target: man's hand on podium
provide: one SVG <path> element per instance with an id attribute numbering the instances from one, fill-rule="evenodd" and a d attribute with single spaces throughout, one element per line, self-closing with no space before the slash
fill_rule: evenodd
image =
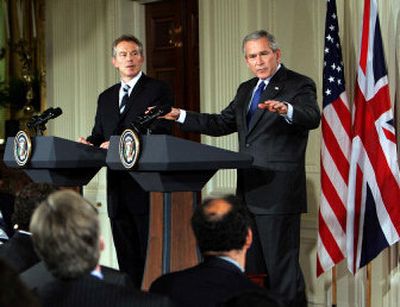
<path id="1" fill-rule="evenodd" d="M 92 146 L 94 145 L 88 141 L 83 137 L 79 137 L 78 142 L 84 144 Z M 110 142 L 108 141 L 103 142 L 99 147 L 99 148 L 105 149 L 108 149 L 109 148 L 109 144 Z"/>
<path id="2" fill-rule="evenodd" d="M 78 142 L 84 144 L 93 146 L 93 144 L 89 142 L 83 137 L 79 137 Z"/>
<path id="3" fill-rule="evenodd" d="M 99 147 L 103 149 L 107 149 L 108 150 L 110 142 L 108 141 L 106 141 L 102 143 Z"/>

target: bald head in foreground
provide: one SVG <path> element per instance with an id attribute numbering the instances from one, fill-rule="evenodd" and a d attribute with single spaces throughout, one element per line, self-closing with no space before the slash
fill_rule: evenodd
<path id="1" fill-rule="evenodd" d="M 244 270 L 246 258 L 246 253 L 252 242 L 251 219 L 247 208 L 240 203 L 238 199 L 232 196 L 228 196 L 223 198 L 209 199 L 196 209 L 191 220 L 194 233 L 200 250 L 204 258 L 203 262 L 189 269 L 164 275 L 155 280 L 151 286 L 150 292 L 157 293 L 169 296 L 178 306 L 217 306 L 228 299 L 247 290 L 263 290 L 246 277 Z M 271 306 L 280 306 L 271 298 Z"/>

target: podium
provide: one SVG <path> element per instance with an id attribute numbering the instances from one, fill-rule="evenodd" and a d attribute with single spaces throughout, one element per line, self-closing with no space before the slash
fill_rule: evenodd
<path id="1" fill-rule="evenodd" d="M 102 167 L 107 165 L 110 169 L 127 171 L 146 191 L 152 192 L 150 198 L 150 228 L 145 273 L 142 288 L 147 290 L 154 279 L 164 273 L 183 269 L 197 264 L 200 258 L 190 224 L 193 209 L 199 202 L 197 195 L 212 176 L 220 169 L 250 168 L 252 164 L 252 157 L 250 156 L 166 135 L 143 135 L 142 140 L 142 149 L 138 164 L 133 170 L 128 170 L 123 167 L 119 155 L 119 136 L 111 136 L 109 150 L 101 149 L 61 138 L 50 136 L 39 136 L 32 138 L 32 151 L 30 160 L 22 167 L 17 164 L 14 157 L 14 137 L 8 137 L 4 157 L 4 163 L 9 167 L 23 169 L 33 181 L 38 182 L 51 183 L 58 186 L 79 186 L 86 185 Z"/>
<path id="2" fill-rule="evenodd" d="M 162 274 L 172 271 L 183 269 L 198 263 L 200 256 L 197 251 L 196 244 L 190 225 L 190 220 L 194 207 L 198 202 L 197 195 L 212 176 L 220 169 L 250 168 L 253 160 L 251 156 L 238 153 L 174 137 L 169 135 L 143 135 L 142 140 L 142 148 L 138 163 L 132 170 L 125 169 L 120 160 L 119 153 L 119 136 L 112 136 L 110 140 L 110 146 L 107 154 L 106 163 L 109 168 L 115 170 L 126 170 L 141 185 L 144 190 L 151 192 L 150 225 L 148 246 L 145 273 L 142 288 L 147 290 L 152 281 Z"/>
<path id="3" fill-rule="evenodd" d="M 22 168 L 27 175 L 35 182 L 51 183 L 58 186 L 80 186 L 85 185 L 94 177 L 101 167 L 106 166 L 105 162 L 107 151 L 105 150 L 61 138 L 50 136 L 37 136 L 32 138 L 32 150 L 31 157 L 25 166 L 21 167 L 16 163 L 14 156 L 14 138 L 10 136 L 7 140 L 4 156 L 4 162 L 7 167 L 16 168 Z"/>

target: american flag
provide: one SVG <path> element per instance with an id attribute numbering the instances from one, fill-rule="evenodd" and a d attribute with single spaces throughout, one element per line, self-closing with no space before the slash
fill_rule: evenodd
<path id="1" fill-rule="evenodd" d="M 344 73 L 335 0 L 328 0 L 326 17 L 323 78 L 323 102 L 322 125 L 321 164 L 321 202 L 319 210 L 319 227 L 317 253 L 317 276 L 328 270 L 345 258 L 346 254 L 346 208 L 348 184 L 349 164 L 351 141 L 351 115 L 345 88 Z"/>
<path id="2" fill-rule="evenodd" d="M 379 22 L 376 0 L 365 0 L 358 69 L 353 112 L 353 127 L 352 150 L 350 165 L 348 199 L 347 226 L 347 255 L 348 269 L 354 273 L 373 259 L 384 249 L 399 240 L 400 226 L 400 177 L 397 156 L 396 139 L 394 121 L 390 100 L 388 82 Z"/>

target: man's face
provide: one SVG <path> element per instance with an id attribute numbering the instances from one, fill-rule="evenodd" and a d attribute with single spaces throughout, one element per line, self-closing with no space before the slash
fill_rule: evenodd
<path id="1" fill-rule="evenodd" d="M 115 48 L 116 54 L 114 58 L 113 56 L 112 63 L 119 71 L 121 79 L 126 82 L 130 80 L 136 76 L 141 70 L 142 66 L 144 62 L 144 57 L 140 54 L 138 45 L 133 42 L 125 41 L 121 41 Z"/>
<path id="2" fill-rule="evenodd" d="M 265 38 L 260 38 L 260 39 L 248 41 L 244 47 L 245 53 L 245 57 L 247 65 L 254 75 L 261 79 L 266 79 L 270 77 L 276 72 L 278 64 L 280 63 L 280 55 L 281 57 L 280 49 L 277 49 L 275 52 L 270 48 L 268 40 Z"/>

